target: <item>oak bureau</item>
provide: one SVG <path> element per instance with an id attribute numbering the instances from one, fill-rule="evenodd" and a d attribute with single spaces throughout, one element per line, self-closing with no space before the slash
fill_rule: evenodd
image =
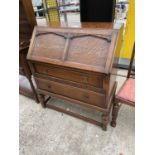
<path id="1" fill-rule="evenodd" d="M 112 104 L 112 100 L 115 93 L 116 87 L 116 83 L 115 81 L 117 69 L 116 70 L 115 66 L 118 62 L 118 58 L 115 56 L 119 33 L 119 31 L 115 30 L 96 29 L 86 28 L 57 28 L 39 27 L 35 27 L 32 37 L 27 57 L 33 75 L 37 86 L 37 92 L 40 101 L 43 107 L 48 107 L 71 115 L 85 120 L 103 127 L 102 128 L 106 131 L 109 120 Z M 51 96 L 56 97 L 70 101 L 74 104 L 77 104 L 91 108 L 97 111 L 102 112 L 102 122 L 99 122 L 76 113 L 71 112 L 53 105 L 46 104 Z M 45 96 L 49 96 L 49 98 L 45 99 Z"/>
<path id="2" fill-rule="evenodd" d="M 31 0 L 19 0 L 19 74 L 20 72 L 19 79 L 19 93 L 28 97 L 34 98 L 37 103 L 38 103 L 38 97 L 35 90 L 35 86 L 32 79 L 32 74 L 31 72 L 26 58 L 27 56 L 28 51 L 31 37 L 34 27 L 37 24 L 34 13 Z"/>

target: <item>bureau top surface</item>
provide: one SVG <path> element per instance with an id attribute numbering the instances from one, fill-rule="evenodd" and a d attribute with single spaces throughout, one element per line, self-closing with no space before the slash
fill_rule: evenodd
<path id="1" fill-rule="evenodd" d="M 35 27 L 32 37 L 30 46 L 27 58 L 29 60 L 51 64 L 59 65 L 67 67 L 76 68 L 91 71 L 105 73 L 110 73 L 112 66 L 115 54 L 115 50 L 117 42 L 118 36 L 118 30 L 93 29 L 83 28 L 57 28 L 39 27 Z"/>

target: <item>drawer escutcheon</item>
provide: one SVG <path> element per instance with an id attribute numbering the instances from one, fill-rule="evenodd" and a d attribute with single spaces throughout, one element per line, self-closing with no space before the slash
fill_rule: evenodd
<path id="1" fill-rule="evenodd" d="M 83 77 L 83 81 L 84 83 L 88 83 L 88 77 L 84 76 Z"/>

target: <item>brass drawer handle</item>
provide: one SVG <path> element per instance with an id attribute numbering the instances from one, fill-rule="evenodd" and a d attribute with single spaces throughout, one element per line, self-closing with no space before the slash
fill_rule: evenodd
<path id="1" fill-rule="evenodd" d="M 49 85 L 47 86 L 49 90 L 50 89 L 53 88 Z"/>
<path id="2" fill-rule="evenodd" d="M 87 94 L 85 94 L 83 95 L 84 99 L 88 100 L 89 99 L 89 95 Z"/>

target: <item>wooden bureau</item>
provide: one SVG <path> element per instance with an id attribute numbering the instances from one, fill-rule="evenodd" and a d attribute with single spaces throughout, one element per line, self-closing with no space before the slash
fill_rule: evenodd
<path id="1" fill-rule="evenodd" d="M 29 64 L 37 86 L 37 92 L 39 96 L 40 101 L 43 107 L 49 107 L 72 115 L 83 119 L 89 122 L 102 126 L 106 131 L 112 104 L 112 100 L 116 89 L 116 83 L 115 81 L 117 69 L 114 67 L 117 65 L 118 59 L 115 55 L 119 33 L 119 31 L 115 30 L 94 29 L 82 28 L 55 28 L 39 27 L 35 27 L 32 38 L 27 58 L 29 60 Z M 52 105 L 49 106 L 47 103 L 48 99 L 45 99 L 45 96 L 52 96 L 64 99 L 72 102 L 73 103 L 92 108 L 103 113 L 102 118 L 102 122 L 97 121 L 72 112 L 70 112 Z"/>
<path id="2" fill-rule="evenodd" d="M 19 75 L 20 73 L 19 80 L 19 93 L 28 97 L 34 98 L 36 102 L 39 102 L 38 99 L 35 89 L 35 86 L 32 79 L 32 74 L 29 67 L 26 57 L 28 52 L 30 41 L 34 26 L 37 24 L 36 21 L 33 9 L 31 0 L 19 0 Z"/>

